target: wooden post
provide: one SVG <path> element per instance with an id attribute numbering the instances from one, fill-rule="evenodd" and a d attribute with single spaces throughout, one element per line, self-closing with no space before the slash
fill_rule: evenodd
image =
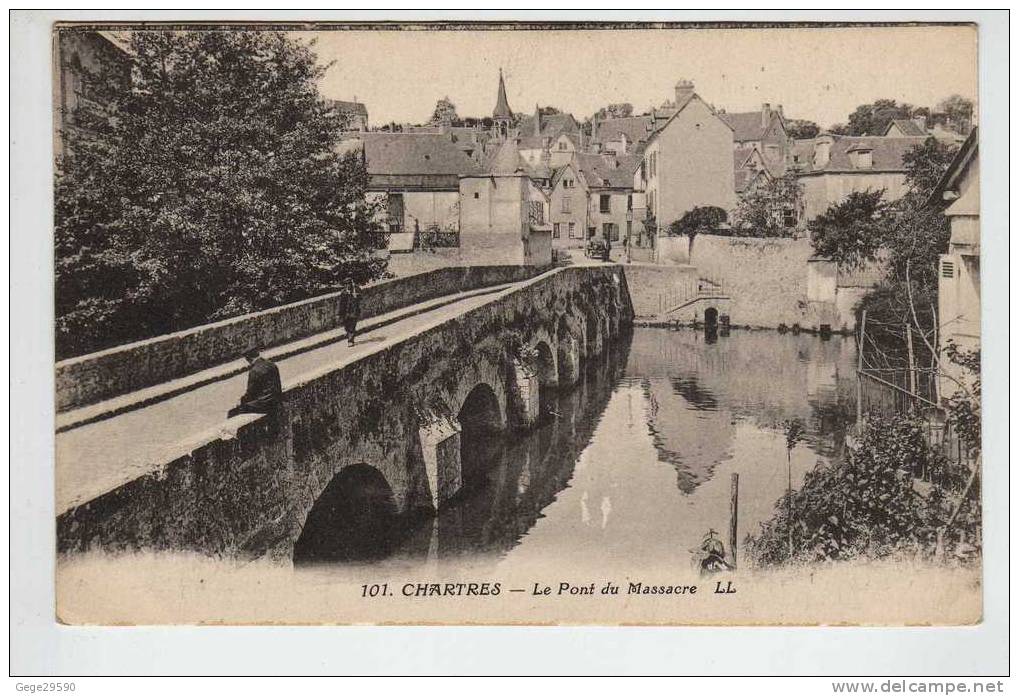
<path id="1" fill-rule="evenodd" d="M 731 478 L 730 517 L 729 542 L 733 568 L 737 568 L 737 537 L 738 515 L 738 499 L 739 477 L 739 473 L 732 473 Z"/>
<path id="2" fill-rule="evenodd" d="M 858 343 L 857 347 L 858 353 L 857 380 L 857 397 L 856 420 L 856 427 L 859 428 L 862 422 L 863 406 L 863 396 L 862 379 L 864 342 L 866 325 L 867 311 L 863 310 L 862 312 Z"/>

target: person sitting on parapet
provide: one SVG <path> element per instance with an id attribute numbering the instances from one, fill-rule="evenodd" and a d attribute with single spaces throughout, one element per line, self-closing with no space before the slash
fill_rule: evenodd
<path id="1" fill-rule="evenodd" d="M 243 354 L 249 365 L 247 388 L 238 405 L 228 412 L 229 417 L 245 413 L 252 413 L 273 414 L 277 412 L 282 399 L 282 389 L 279 369 L 274 363 L 261 356 L 257 348 L 251 348 Z"/>

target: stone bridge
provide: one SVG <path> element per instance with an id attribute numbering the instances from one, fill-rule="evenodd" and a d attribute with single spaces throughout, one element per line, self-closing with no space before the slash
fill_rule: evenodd
<path id="1" fill-rule="evenodd" d="M 632 323 L 633 311 L 624 273 L 618 266 L 563 267 L 501 288 L 461 310 L 422 318 L 413 329 L 378 342 L 355 356 L 316 366 L 285 382 L 284 407 L 279 417 L 248 415 L 231 418 L 213 433 L 121 477 L 122 481 L 92 495 L 65 496 L 70 502 L 60 507 L 61 443 L 58 435 L 58 550 L 179 550 L 221 555 L 317 560 L 342 557 L 349 545 L 368 544 L 385 547 L 390 523 L 432 513 L 455 496 L 486 463 L 486 449 L 499 431 L 532 428 L 548 414 L 553 390 L 568 388 L 580 380 L 585 366 Z"/>

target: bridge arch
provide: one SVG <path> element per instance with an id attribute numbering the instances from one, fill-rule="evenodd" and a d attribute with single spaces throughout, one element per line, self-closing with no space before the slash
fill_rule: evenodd
<path id="1" fill-rule="evenodd" d="M 550 415 L 553 409 L 554 391 L 558 384 L 558 379 L 555 356 L 548 342 L 544 340 L 538 340 L 534 346 L 534 368 L 538 379 L 539 395 L 539 418 L 543 419 Z"/>
<path id="2" fill-rule="evenodd" d="M 505 415 L 495 391 L 489 384 L 483 382 L 475 385 L 465 397 L 456 415 L 456 419 L 460 427 L 459 440 L 459 448 L 461 488 L 472 488 L 482 485 L 486 480 L 492 462 L 500 456 L 503 443 L 501 433 L 505 426 Z"/>
<path id="3" fill-rule="evenodd" d="M 348 465 L 334 475 L 315 501 L 308 513 L 293 549 L 293 560 L 296 565 L 321 563 L 368 562 L 384 559 L 391 554 L 398 539 L 398 512 L 393 489 L 384 475 L 377 468 L 365 463 Z"/>

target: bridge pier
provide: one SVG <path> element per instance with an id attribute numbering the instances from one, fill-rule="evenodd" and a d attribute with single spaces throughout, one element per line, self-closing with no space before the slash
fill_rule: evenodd
<path id="1" fill-rule="evenodd" d="M 461 436 L 461 426 L 447 418 L 439 418 L 419 428 L 419 436 L 433 508 L 437 510 L 462 489 Z"/>
<path id="2" fill-rule="evenodd" d="M 509 388 L 512 401 L 516 407 L 517 425 L 526 429 L 532 427 L 538 420 L 540 416 L 540 384 L 538 376 L 533 369 L 518 360 L 514 360 L 512 364 L 512 374 L 513 378 Z"/>

